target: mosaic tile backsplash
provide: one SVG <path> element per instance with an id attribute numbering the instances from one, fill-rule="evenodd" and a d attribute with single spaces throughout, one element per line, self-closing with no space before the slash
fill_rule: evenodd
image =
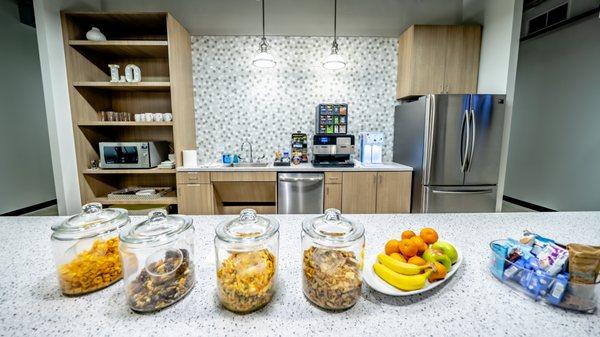
<path id="1" fill-rule="evenodd" d="M 276 67 L 268 69 L 256 68 L 251 62 L 258 49 L 259 37 L 247 36 L 193 36 L 192 41 L 192 53 L 197 141 L 199 160 L 203 162 L 214 162 L 220 160 L 222 150 L 242 154 L 240 148 L 243 141 L 248 140 L 252 142 L 255 158 L 263 154 L 271 161 L 276 149 L 289 149 L 292 133 L 299 130 L 309 134 L 309 148 L 315 131 L 315 108 L 320 103 L 348 103 L 349 133 L 356 135 L 362 131 L 381 131 L 385 133 L 384 161 L 392 161 L 393 129 L 397 63 L 397 38 L 338 38 L 340 52 L 347 60 L 346 68 L 336 71 L 322 69 L 321 61 L 330 51 L 332 37 L 269 37 L 270 51 L 277 61 Z"/>

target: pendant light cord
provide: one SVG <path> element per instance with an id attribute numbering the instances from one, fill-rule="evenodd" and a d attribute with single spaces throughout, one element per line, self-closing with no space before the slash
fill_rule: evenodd
<path id="1" fill-rule="evenodd" d="M 334 39 L 332 45 L 332 53 L 336 54 L 338 53 L 337 34 L 337 0 L 334 0 Z"/>
<path id="2" fill-rule="evenodd" d="M 262 52 L 267 52 L 268 46 L 265 35 L 265 0 L 263 0 L 261 1 L 262 5 L 262 36 L 260 45 L 259 45 L 261 53 Z"/>

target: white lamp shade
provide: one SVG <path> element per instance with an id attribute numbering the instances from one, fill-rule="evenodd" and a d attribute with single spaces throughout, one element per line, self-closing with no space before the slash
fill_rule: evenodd
<path id="1" fill-rule="evenodd" d="M 273 56 L 267 52 L 259 52 L 254 58 L 252 62 L 254 66 L 256 66 L 260 68 L 271 68 L 275 66 L 276 62 Z"/>
<path id="2" fill-rule="evenodd" d="M 338 54 L 332 53 L 324 59 L 322 65 L 325 69 L 332 70 L 336 70 L 344 68 L 346 65 L 346 61 L 344 57 Z"/>

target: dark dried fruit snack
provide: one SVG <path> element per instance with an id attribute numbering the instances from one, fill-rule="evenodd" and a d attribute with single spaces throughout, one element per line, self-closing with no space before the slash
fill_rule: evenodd
<path id="1" fill-rule="evenodd" d="M 189 254 L 187 250 L 181 249 L 181 255 L 176 251 L 168 251 L 163 259 L 152 263 L 142 270 L 135 280 L 132 281 L 128 288 L 130 307 L 136 311 L 145 312 L 159 310 L 168 306 L 176 302 L 185 296 L 193 286 L 195 281 L 194 268 L 193 264 L 190 264 Z"/>

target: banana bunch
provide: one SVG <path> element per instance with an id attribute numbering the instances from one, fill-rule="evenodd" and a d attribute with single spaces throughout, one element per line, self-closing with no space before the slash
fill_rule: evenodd
<path id="1" fill-rule="evenodd" d="M 424 287 L 427 279 L 432 272 L 430 264 L 422 266 L 415 265 L 397 260 L 383 253 L 378 255 L 378 261 L 373 265 L 374 271 L 378 276 L 391 285 L 401 290 L 410 291 L 420 289 Z"/>

